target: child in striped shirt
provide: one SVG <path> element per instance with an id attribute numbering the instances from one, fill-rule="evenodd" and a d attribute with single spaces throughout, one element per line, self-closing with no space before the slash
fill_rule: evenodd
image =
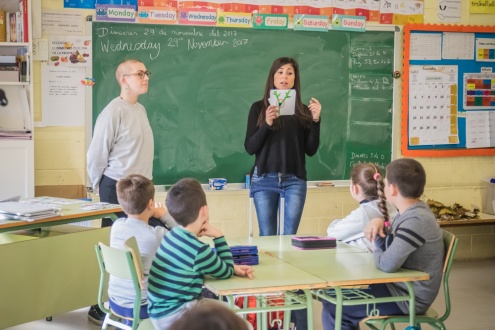
<path id="1" fill-rule="evenodd" d="M 185 312 L 197 303 L 200 297 L 205 275 L 226 279 L 234 275 L 251 278 L 253 277 L 253 269 L 249 266 L 234 265 L 231 252 L 221 231 L 209 224 L 209 213 L 205 194 L 199 182 L 193 179 L 182 179 L 173 186 L 167 194 L 166 205 L 170 214 L 180 226 L 174 228 L 164 237 L 153 261 L 149 277 L 148 294 L 148 312 L 154 327 L 162 330 L 167 329 Z M 197 238 L 203 236 L 212 237 L 216 250 L 216 254 L 207 243 L 202 242 Z"/>

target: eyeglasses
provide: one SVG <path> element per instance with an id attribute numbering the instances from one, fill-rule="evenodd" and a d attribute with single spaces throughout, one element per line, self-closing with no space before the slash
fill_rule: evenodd
<path id="1" fill-rule="evenodd" d="M 151 72 L 149 71 L 138 71 L 140 72 L 129 74 L 124 74 L 124 76 L 135 75 L 139 76 L 139 78 L 144 79 L 145 76 L 148 76 L 148 79 L 151 75 Z"/>

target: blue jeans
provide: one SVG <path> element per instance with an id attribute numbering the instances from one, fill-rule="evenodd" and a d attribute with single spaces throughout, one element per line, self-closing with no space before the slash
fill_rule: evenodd
<path id="1" fill-rule="evenodd" d="M 265 173 L 258 177 L 256 167 L 251 179 L 251 189 L 276 188 L 281 189 L 285 191 L 284 220 L 284 224 L 283 235 L 292 235 L 297 233 L 298 228 L 305 203 L 307 187 L 306 181 L 298 178 L 294 175 L 290 174 L 276 173 Z M 273 192 L 261 191 L 254 194 L 254 202 L 258 219 L 259 227 L 261 236 L 277 235 L 277 213 L 279 205 L 279 194 Z"/>
<path id="2" fill-rule="evenodd" d="M 343 330 L 355 330 L 359 329 L 358 325 L 360 321 L 368 316 L 366 313 L 366 305 L 357 305 L 355 306 L 343 306 L 341 328 Z M 323 307 L 322 316 L 322 324 L 324 330 L 331 330 L 335 329 L 335 321 L 336 305 L 325 300 L 322 300 Z M 382 303 L 376 304 L 376 308 L 380 311 L 380 315 L 405 315 L 394 301 L 388 303 Z M 385 284 L 377 284 L 371 285 L 365 291 L 375 297 L 389 297 L 391 296 L 390 292 Z"/>

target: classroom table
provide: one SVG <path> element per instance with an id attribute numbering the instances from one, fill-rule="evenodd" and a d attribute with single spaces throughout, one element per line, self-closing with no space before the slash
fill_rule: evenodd
<path id="1" fill-rule="evenodd" d="M 104 217 L 108 217 L 115 221 L 116 217 L 115 212 L 122 212 L 120 205 L 93 203 L 81 200 L 45 197 L 39 197 L 31 199 L 38 202 L 44 200 L 54 203 L 61 208 L 60 214 L 56 216 L 33 221 L 5 220 L 0 220 L 0 233 L 29 229 L 35 229 L 83 221 L 97 219 Z M 98 207 L 98 209 L 90 209 L 90 206 Z M 89 209 L 84 209 L 85 205 Z M 62 202 L 57 204 L 57 201 Z"/>
<path id="2" fill-rule="evenodd" d="M 393 273 L 387 273 L 380 270 L 375 266 L 372 254 L 362 249 L 338 242 L 337 247 L 332 249 L 302 250 L 291 247 L 291 235 L 284 236 L 243 237 L 230 240 L 245 244 L 257 245 L 260 251 L 285 262 L 325 281 L 325 286 L 333 288 L 334 298 L 329 299 L 337 305 L 336 314 L 336 330 L 340 330 L 340 326 L 342 314 L 342 305 L 374 303 L 369 298 L 344 300 L 346 292 L 345 287 L 351 286 L 357 287 L 381 283 L 404 282 L 410 291 L 408 296 L 377 299 L 376 302 L 409 300 L 410 325 L 414 325 L 415 312 L 414 307 L 414 293 L 412 282 L 429 279 L 429 274 L 418 271 L 402 269 Z M 315 291 L 320 298 L 325 295 L 322 290 Z"/>
<path id="3" fill-rule="evenodd" d="M 234 309 L 234 298 L 239 295 L 248 296 L 279 295 L 284 292 L 295 290 L 302 290 L 305 296 L 303 299 L 307 307 L 308 321 L 308 328 L 313 329 L 313 319 L 312 298 L 311 289 L 325 288 L 326 284 L 324 280 L 313 275 L 299 268 L 267 254 L 259 253 L 259 265 L 254 266 L 255 272 L 252 280 L 235 276 L 225 280 L 210 277 L 206 277 L 205 282 L 205 286 L 211 291 L 217 295 L 226 297 L 229 303 L 230 307 Z M 244 308 L 241 310 L 236 310 L 237 313 L 244 314 L 265 311 L 286 311 L 284 318 L 284 325 L 288 325 L 290 317 L 289 306 L 273 306 L 269 307 L 263 305 L 256 308 Z M 266 319 L 266 313 L 262 313 L 260 318 L 258 318 L 261 329 L 266 329 L 268 323 Z"/>
<path id="4" fill-rule="evenodd" d="M 64 313 L 95 304 L 97 300 L 97 294 L 99 283 L 99 270 L 94 247 L 100 241 L 108 244 L 110 228 L 90 228 L 66 224 L 105 217 L 116 218 L 114 212 L 122 211 L 119 205 L 113 205 L 97 210 L 85 210 L 80 207 L 90 203 L 78 200 L 70 200 L 74 203 L 63 205 L 59 216 L 31 222 L 21 221 L 3 221 L 0 225 L 0 263 L 2 267 L 0 274 L 0 329 Z"/>

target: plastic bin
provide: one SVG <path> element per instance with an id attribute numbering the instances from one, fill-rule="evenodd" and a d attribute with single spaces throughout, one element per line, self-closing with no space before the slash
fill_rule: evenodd
<path id="1" fill-rule="evenodd" d="M 489 214 L 495 214 L 495 179 L 489 178 L 483 178 L 480 183 L 480 189 L 481 195 L 482 207 L 481 212 Z"/>

